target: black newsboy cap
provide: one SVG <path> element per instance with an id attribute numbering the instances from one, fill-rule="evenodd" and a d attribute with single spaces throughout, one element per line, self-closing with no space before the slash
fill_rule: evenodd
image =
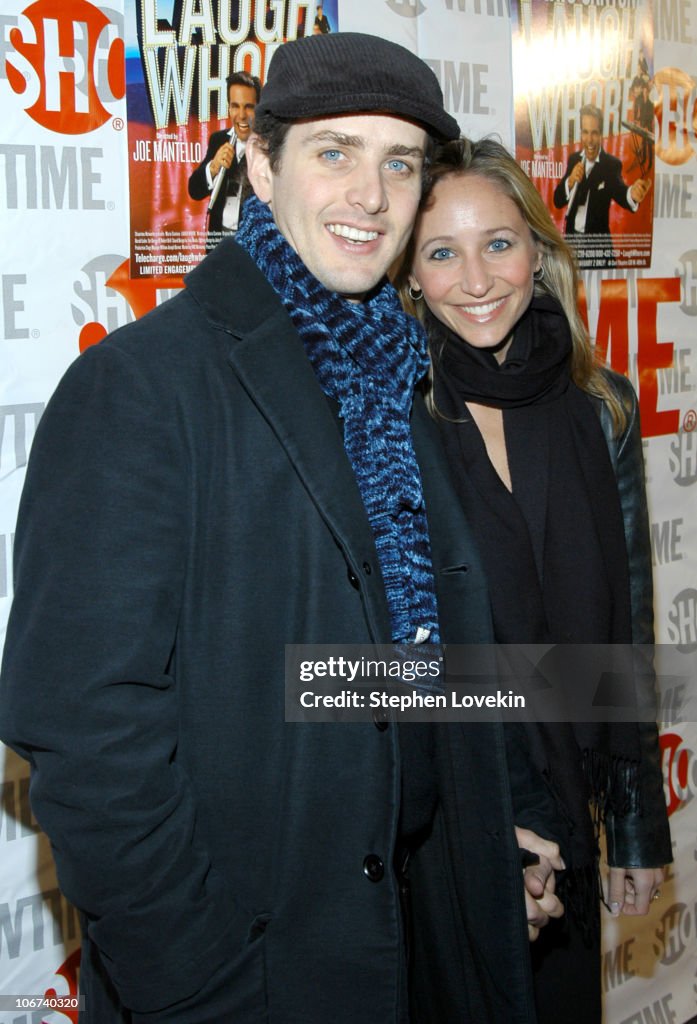
<path id="1" fill-rule="evenodd" d="M 268 76 L 256 108 L 256 117 L 268 112 L 281 120 L 296 120 L 362 112 L 386 112 L 419 123 L 432 135 L 441 140 L 455 139 L 461 135 L 457 121 L 443 109 L 443 95 L 436 76 L 420 58 L 399 44 L 367 34 L 347 32 L 303 37 L 280 46 L 270 62 Z"/>

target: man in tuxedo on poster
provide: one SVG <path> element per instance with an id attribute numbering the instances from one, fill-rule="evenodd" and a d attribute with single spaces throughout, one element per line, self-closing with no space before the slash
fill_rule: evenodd
<path id="1" fill-rule="evenodd" d="M 228 111 L 231 124 L 229 129 L 215 132 L 211 135 L 205 157 L 189 178 L 188 189 L 190 197 L 195 200 L 208 202 L 207 216 L 208 220 L 207 251 L 213 248 L 223 235 L 237 233 L 243 203 L 252 191 L 247 175 L 245 151 L 247 141 L 253 129 L 255 110 L 261 90 L 260 79 L 246 72 L 234 72 L 227 80 Z"/>
<path id="2" fill-rule="evenodd" d="M 570 156 L 565 175 L 555 189 L 553 198 L 555 207 L 560 210 L 568 205 L 565 226 L 565 236 L 580 235 L 609 235 L 610 206 L 613 201 L 625 209 L 635 213 L 651 187 L 651 180 L 639 178 L 629 187 L 622 178 L 622 162 L 602 149 L 603 120 L 602 112 L 597 106 L 587 105 L 580 110 L 581 136 L 582 149 Z"/>

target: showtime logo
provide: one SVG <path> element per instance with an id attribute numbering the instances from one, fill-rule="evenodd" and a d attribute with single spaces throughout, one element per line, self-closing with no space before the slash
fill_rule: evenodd
<path id="1" fill-rule="evenodd" d="M 683 737 L 675 732 L 665 732 L 660 734 L 659 740 L 662 759 L 664 786 L 668 815 L 674 814 L 678 809 L 692 800 L 697 790 L 697 759 L 692 751 L 685 744 Z"/>
<path id="2" fill-rule="evenodd" d="M 675 482 L 679 487 L 686 487 L 697 483 L 697 431 L 691 432 L 679 432 L 670 444 L 669 455 L 669 468 Z"/>
<path id="3" fill-rule="evenodd" d="M 79 999 L 79 973 L 81 957 L 81 951 L 78 947 L 64 962 L 56 971 L 57 980 L 56 984 L 48 988 L 43 995 L 49 1000 L 59 1000 L 68 997 L 71 1001 Z M 61 1018 L 61 1023 L 66 1020 L 73 1024 L 78 1024 L 79 1013 L 77 1008 L 73 1009 L 66 1006 L 59 1011 L 54 1011 L 53 1019 L 57 1016 Z"/>
<path id="4" fill-rule="evenodd" d="M 170 297 L 183 287 L 184 282 L 181 276 L 135 279 L 129 277 L 129 260 L 117 255 L 105 254 L 94 258 L 83 266 L 74 284 L 75 301 L 71 305 L 73 321 L 80 329 L 78 344 L 80 352 L 102 340 L 108 333 L 142 316 Z"/>
<path id="5" fill-rule="evenodd" d="M 413 18 L 419 17 L 426 9 L 421 0 L 386 0 L 388 6 L 392 12 L 402 17 Z"/>
<path id="6" fill-rule="evenodd" d="M 125 53 L 123 39 L 118 37 L 116 25 L 99 9 L 85 0 L 37 0 L 20 15 L 19 26 L 10 31 L 11 50 L 6 60 L 7 79 L 14 92 L 23 97 L 27 114 L 40 125 L 52 131 L 69 135 L 82 134 L 95 130 L 111 117 L 103 102 L 121 99 L 125 93 Z"/>
<path id="7" fill-rule="evenodd" d="M 695 930 L 695 920 L 697 916 L 697 906 L 691 906 L 681 902 L 676 902 L 665 911 L 655 931 L 655 941 L 653 945 L 654 954 L 661 964 L 669 966 L 675 963 L 688 949 L 693 947 Z"/>
<path id="8" fill-rule="evenodd" d="M 678 68 L 669 67 L 658 70 L 654 76 L 652 96 L 659 130 L 656 141 L 656 154 L 663 162 L 672 166 L 679 166 L 687 162 L 694 156 L 697 149 L 697 84 L 692 76 Z"/>
<path id="9" fill-rule="evenodd" d="M 686 588 L 675 596 L 671 607 L 667 614 L 667 632 L 670 642 L 676 645 L 677 650 L 681 653 L 690 653 L 697 650 L 697 591 L 693 588 Z"/>

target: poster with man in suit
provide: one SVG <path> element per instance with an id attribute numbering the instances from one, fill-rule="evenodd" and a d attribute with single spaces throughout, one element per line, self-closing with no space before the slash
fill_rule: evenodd
<path id="1" fill-rule="evenodd" d="M 602 143 L 603 115 L 599 108 L 589 104 L 580 110 L 582 149 L 570 155 L 565 175 L 554 190 L 554 204 L 557 209 L 566 209 L 565 235 L 610 234 L 610 203 L 615 202 L 625 209 L 635 213 L 651 187 L 650 179 L 638 178 L 631 186 L 627 185 L 622 176 L 622 161 L 603 150 Z"/>
<path id="2" fill-rule="evenodd" d="M 513 76 L 515 111 L 516 157 L 541 194 L 557 226 L 574 250 L 581 269 L 650 266 L 653 234 L 654 117 L 647 117 L 653 70 L 653 26 L 650 0 L 639 0 L 631 5 L 591 2 L 582 6 L 554 0 L 513 0 Z M 636 80 L 644 81 L 647 101 L 640 120 L 636 115 Z"/>
<path id="3" fill-rule="evenodd" d="M 247 176 L 245 151 L 247 140 L 254 126 L 254 112 L 260 95 L 261 83 L 257 77 L 242 71 L 233 73 L 227 80 L 229 128 L 214 132 L 210 137 L 204 158 L 188 179 L 188 193 L 192 200 L 207 202 L 207 250 L 212 249 L 225 234 L 235 234 L 240 224 L 243 202 L 253 192 Z"/>
<path id="4" fill-rule="evenodd" d="M 248 195 L 244 151 L 253 127 L 255 105 L 274 52 L 285 43 L 312 34 L 317 5 L 275 0 L 272 5 L 258 0 L 227 5 L 207 0 L 124 0 L 130 231 L 129 277 L 133 280 L 156 280 L 159 288 L 180 288 L 182 277 L 195 267 L 225 234 L 233 234 L 241 222 L 245 200 Z M 325 10 L 337 24 L 336 0 L 331 0 Z"/>

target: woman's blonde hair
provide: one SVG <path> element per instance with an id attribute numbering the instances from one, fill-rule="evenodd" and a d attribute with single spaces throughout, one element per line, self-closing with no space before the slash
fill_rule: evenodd
<path id="1" fill-rule="evenodd" d="M 489 181 L 515 203 L 539 246 L 543 271 L 534 284 L 535 295 L 549 294 L 561 304 L 570 325 L 572 344 L 571 375 L 578 388 L 603 400 L 610 408 L 615 429 L 619 433 L 626 425 L 628 412 L 596 360 L 587 330 L 578 310 L 578 270 L 571 250 L 555 226 L 542 199 L 530 180 L 502 144 L 490 138 L 474 141 L 461 138 L 439 147 L 428 169 L 427 180 L 421 203 L 421 210 L 428 210 L 435 184 L 446 177 L 476 175 Z M 409 274 L 413 264 L 415 231 L 393 278 L 405 310 L 423 321 L 427 308 L 423 298 L 414 299 L 409 287 Z"/>

